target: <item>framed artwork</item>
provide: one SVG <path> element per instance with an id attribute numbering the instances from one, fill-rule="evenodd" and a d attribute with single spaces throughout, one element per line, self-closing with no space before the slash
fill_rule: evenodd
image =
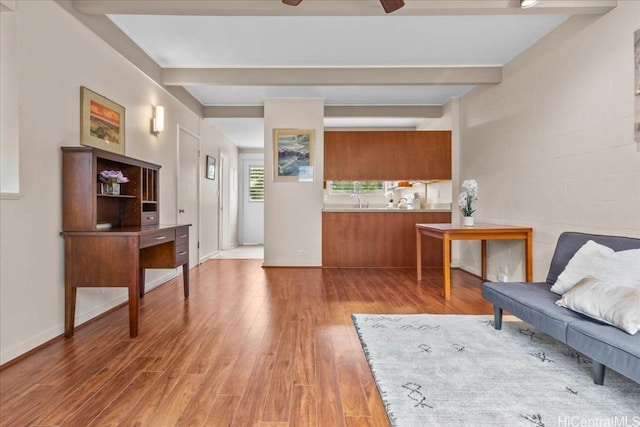
<path id="1" fill-rule="evenodd" d="M 214 181 L 215 177 L 216 160 L 214 157 L 207 155 L 206 158 L 206 178 Z"/>
<path id="2" fill-rule="evenodd" d="M 81 99 L 81 137 L 80 144 L 93 147 L 121 154 L 125 154 L 125 111 L 124 107 L 96 93 L 85 87 L 81 87 L 80 97 Z"/>
<path id="3" fill-rule="evenodd" d="M 634 46 L 635 68 L 634 72 L 635 74 L 634 99 L 635 106 L 634 127 L 634 138 L 637 143 L 640 144 L 640 29 L 634 32 Z"/>
<path id="4" fill-rule="evenodd" d="M 274 149 L 274 181 L 314 182 L 314 148 L 315 130 L 279 129 L 274 129 L 273 133 Z"/>

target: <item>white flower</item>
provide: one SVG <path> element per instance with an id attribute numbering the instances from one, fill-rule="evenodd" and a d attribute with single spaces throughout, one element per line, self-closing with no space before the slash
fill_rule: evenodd
<path id="1" fill-rule="evenodd" d="M 469 180 L 465 180 L 462 185 L 464 191 L 459 194 L 458 200 L 458 204 L 460 209 L 464 216 L 470 216 L 476 211 L 473 207 L 473 203 L 478 200 L 478 186 L 477 182 L 473 179 Z"/>

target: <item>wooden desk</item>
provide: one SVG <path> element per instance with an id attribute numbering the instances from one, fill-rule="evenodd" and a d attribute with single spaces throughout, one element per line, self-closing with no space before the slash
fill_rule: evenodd
<path id="1" fill-rule="evenodd" d="M 482 278 L 486 280 L 486 240 L 525 240 L 526 282 L 532 282 L 532 228 L 479 223 L 471 227 L 465 227 L 459 224 L 444 224 L 416 224 L 417 275 L 418 282 L 422 279 L 421 241 L 423 235 L 442 240 L 443 244 L 443 260 L 444 294 L 445 300 L 450 300 L 451 286 L 450 264 L 451 260 L 451 240 L 481 240 L 481 262 Z"/>
<path id="2" fill-rule="evenodd" d="M 189 296 L 189 225 L 152 225 L 127 227 L 100 231 L 71 231 L 63 232 L 65 243 L 65 337 L 73 337 L 74 331 L 77 287 L 128 287 L 128 295 L 130 337 L 136 337 L 138 333 L 138 299 L 144 295 L 144 268 L 168 268 L 183 267 L 183 282 L 185 298 Z"/>

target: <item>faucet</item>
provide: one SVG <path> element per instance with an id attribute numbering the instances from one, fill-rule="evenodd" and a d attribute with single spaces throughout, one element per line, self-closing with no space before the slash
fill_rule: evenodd
<path id="1" fill-rule="evenodd" d="M 362 208 L 362 205 L 361 200 L 359 195 L 354 193 L 355 194 L 351 194 L 350 197 L 350 198 L 354 199 L 353 198 L 357 199 L 357 203 L 356 207 L 358 208 Z"/>

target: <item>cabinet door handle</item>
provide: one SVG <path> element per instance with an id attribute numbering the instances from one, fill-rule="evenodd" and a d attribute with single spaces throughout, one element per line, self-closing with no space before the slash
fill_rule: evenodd
<path id="1" fill-rule="evenodd" d="M 154 239 L 159 240 L 163 240 L 167 238 L 167 236 L 158 236 Z"/>
<path id="2" fill-rule="evenodd" d="M 185 238 L 189 235 L 186 234 L 182 234 L 184 235 L 180 235 L 179 238 Z"/>
<path id="3" fill-rule="evenodd" d="M 188 253 L 186 251 L 182 251 L 177 254 L 179 255 L 184 255 Z"/>
<path id="4" fill-rule="evenodd" d="M 148 220 L 152 220 L 156 218 L 153 216 L 148 216 L 147 218 Z"/>

